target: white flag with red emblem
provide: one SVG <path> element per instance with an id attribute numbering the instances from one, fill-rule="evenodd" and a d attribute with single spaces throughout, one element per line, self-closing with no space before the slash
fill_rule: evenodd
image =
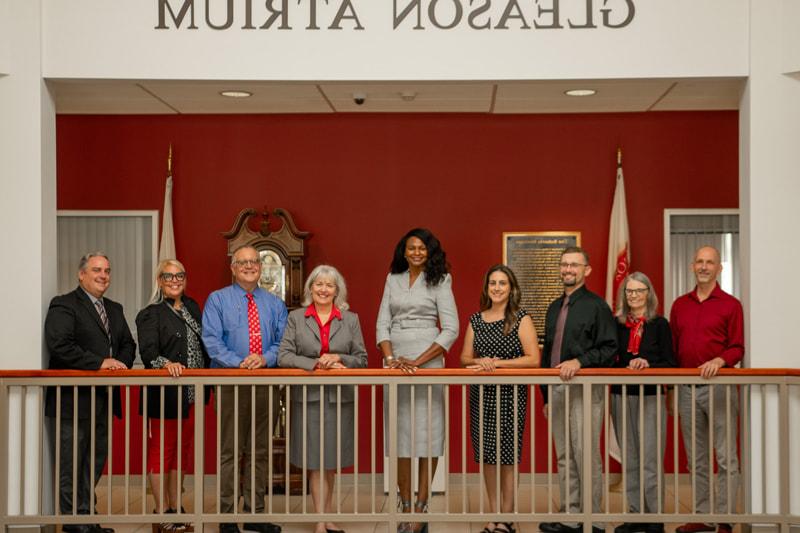
<path id="1" fill-rule="evenodd" d="M 165 186 L 164 206 L 162 216 L 162 227 L 159 251 L 159 262 L 168 259 L 176 259 L 175 241 L 174 236 L 172 210 L 172 190 L 173 186 L 172 169 L 172 147 L 170 144 L 168 159 L 168 173 Z"/>
<path id="2" fill-rule="evenodd" d="M 629 230 L 627 216 L 624 180 L 621 162 L 621 151 L 618 151 L 618 164 L 615 191 L 610 220 L 607 279 L 606 300 L 612 311 L 616 311 L 615 306 L 616 296 L 620 285 L 624 279 L 630 272 L 630 257 Z M 609 455 L 618 462 L 621 462 L 621 452 L 613 422 L 609 423 Z M 610 489 L 615 492 L 619 488 L 615 486 Z"/>
<path id="3" fill-rule="evenodd" d="M 618 155 L 618 165 L 615 191 L 610 220 L 606 298 L 607 302 L 614 312 L 617 292 L 621 283 L 630 272 L 630 258 L 629 229 L 627 217 L 625 189 L 621 160 L 621 156 Z"/>

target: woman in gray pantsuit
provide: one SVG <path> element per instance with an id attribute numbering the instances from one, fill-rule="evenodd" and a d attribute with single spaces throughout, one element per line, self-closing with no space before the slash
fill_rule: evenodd
<path id="1" fill-rule="evenodd" d="M 446 256 L 435 236 L 427 229 L 417 228 L 408 232 L 397 244 L 391 265 L 391 272 L 387 277 L 376 326 L 376 338 L 387 368 L 398 368 L 412 374 L 418 368 L 444 368 L 444 355 L 457 338 L 459 325 Z M 398 401 L 396 417 L 398 461 L 398 485 L 401 511 L 410 513 L 412 492 L 411 457 L 419 457 L 417 499 L 415 505 L 415 512 L 426 512 L 430 491 L 428 479 L 433 479 L 439 456 L 444 454 L 444 411 L 443 386 L 431 386 L 431 400 L 428 406 L 428 386 L 413 386 L 414 411 L 412 428 L 411 400 L 412 386 L 398 386 Z M 411 524 L 404 522 L 398 526 L 398 531 L 425 532 L 428 523 Z M 388 421 L 388 405 L 384 401 L 384 420 Z M 384 441 L 388 451 L 388 425 Z M 430 473 L 428 468 L 430 454 Z"/>
<path id="2" fill-rule="evenodd" d="M 312 271 L 305 283 L 303 307 L 290 312 L 278 356 L 278 366 L 311 370 L 366 367 L 367 355 L 357 314 L 348 311 L 346 284 L 340 273 L 332 266 L 320 265 Z M 303 420 L 303 387 L 296 386 L 291 388 L 290 443 L 290 463 L 309 470 L 309 483 L 315 510 L 319 513 L 331 512 L 335 470 L 353 465 L 354 387 L 342 385 L 337 395 L 337 386 L 306 386 L 306 420 Z M 331 522 L 318 522 L 314 533 L 342 533 L 338 526 Z M 340 446 L 337 453 L 337 429 L 339 430 Z M 303 458 L 304 441 L 307 454 Z"/>
<path id="3" fill-rule="evenodd" d="M 612 414 L 618 442 L 622 448 L 626 475 L 626 486 L 628 513 L 654 513 L 663 512 L 664 493 L 663 472 L 659 471 L 659 459 L 663 457 L 666 444 L 666 418 L 664 407 L 667 402 L 662 398 L 659 415 L 657 395 L 661 393 L 658 385 L 648 385 L 643 387 L 644 398 L 639 399 L 640 387 L 636 385 L 627 386 L 617 385 L 611 389 Z M 677 366 L 673 353 L 670 326 L 665 318 L 657 315 L 658 300 L 649 278 L 640 272 L 634 272 L 626 277 L 620 286 L 617 301 L 617 329 L 619 353 L 615 366 L 635 370 Z M 615 533 L 664 533 L 664 523 L 631 523 L 627 522 L 615 528 Z M 627 387 L 626 398 L 623 402 L 622 387 Z M 640 488 L 640 468 L 644 483 Z M 625 427 L 626 439 L 622 438 L 622 428 Z M 657 483 L 660 475 L 662 484 Z M 657 506 L 660 499 L 662 507 Z M 660 417 L 660 435 L 658 426 Z M 644 445 L 642 449 L 640 437 Z"/>

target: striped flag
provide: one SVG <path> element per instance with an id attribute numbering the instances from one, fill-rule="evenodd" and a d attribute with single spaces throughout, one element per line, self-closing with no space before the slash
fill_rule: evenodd
<path id="1" fill-rule="evenodd" d="M 172 213 L 172 190 L 173 186 L 172 169 L 172 147 L 170 144 L 168 159 L 168 173 L 165 186 L 164 206 L 162 216 L 162 227 L 159 251 L 159 261 L 167 259 L 176 259 L 176 255 Z"/>

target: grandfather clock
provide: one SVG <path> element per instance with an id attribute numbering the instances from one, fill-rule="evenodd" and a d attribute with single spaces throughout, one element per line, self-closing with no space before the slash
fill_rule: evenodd
<path id="1" fill-rule="evenodd" d="M 300 307 L 303 293 L 305 249 L 305 241 L 311 233 L 298 230 L 289 212 L 278 207 L 271 213 L 283 223 L 277 231 L 270 230 L 270 214 L 266 207 L 260 215 L 255 209 L 247 208 L 238 213 L 231 230 L 222 234 L 228 243 L 228 256 L 232 255 L 237 248 L 244 245 L 252 246 L 258 251 L 262 265 L 262 271 L 259 286 L 283 300 L 289 310 Z M 287 489 L 286 462 L 285 415 L 286 411 L 285 405 L 286 399 L 281 388 L 280 401 L 280 412 L 273 430 L 272 480 L 273 492 L 279 493 Z M 292 494 L 302 494 L 302 470 L 289 466 L 288 487 Z M 251 230 L 250 221 L 256 217 L 260 218 L 259 231 Z"/>
<path id="2" fill-rule="evenodd" d="M 253 246 L 259 253 L 262 264 L 262 273 L 259 285 L 264 289 L 282 299 L 290 310 L 299 307 L 302 299 L 305 250 L 304 243 L 311 233 L 298 230 L 289 212 L 277 207 L 272 214 L 283 222 L 277 231 L 270 231 L 270 214 L 266 208 L 259 216 L 255 209 L 249 208 L 241 211 L 237 216 L 232 229 L 222 235 L 228 242 L 228 255 L 232 255 L 237 248 L 244 245 Z M 261 216 L 259 231 L 253 231 L 250 226 L 250 219 Z"/>

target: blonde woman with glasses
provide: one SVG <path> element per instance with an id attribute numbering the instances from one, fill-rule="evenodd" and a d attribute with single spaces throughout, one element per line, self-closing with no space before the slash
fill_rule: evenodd
<path id="1" fill-rule="evenodd" d="M 149 305 L 140 311 L 136 319 L 141 358 L 146 368 L 167 370 L 172 377 L 178 378 L 185 368 L 206 368 L 209 360 L 201 339 L 201 312 L 197 303 L 185 294 L 187 277 L 184 266 L 174 258 L 160 262 L 157 268 L 155 288 Z M 149 386 L 147 390 L 146 410 L 143 395 L 140 399 L 140 413 L 148 416 L 147 472 L 155 502 L 155 512 L 174 513 L 181 509 L 180 490 L 182 482 L 177 473 L 178 454 L 181 454 L 181 477 L 193 464 L 194 409 L 197 404 L 207 402 L 210 389 L 206 388 L 205 399 L 194 398 L 194 387 L 186 386 L 179 397 L 178 386 L 164 387 L 163 422 L 161 418 L 161 386 Z M 187 525 L 178 523 L 160 525 L 161 530 L 187 529 Z M 182 442 L 179 449 L 177 436 L 179 423 L 181 427 Z M 159 448 L 163 423 L 163 449 Z M 165 474 L 162 493 L 161 474 Z"/>

